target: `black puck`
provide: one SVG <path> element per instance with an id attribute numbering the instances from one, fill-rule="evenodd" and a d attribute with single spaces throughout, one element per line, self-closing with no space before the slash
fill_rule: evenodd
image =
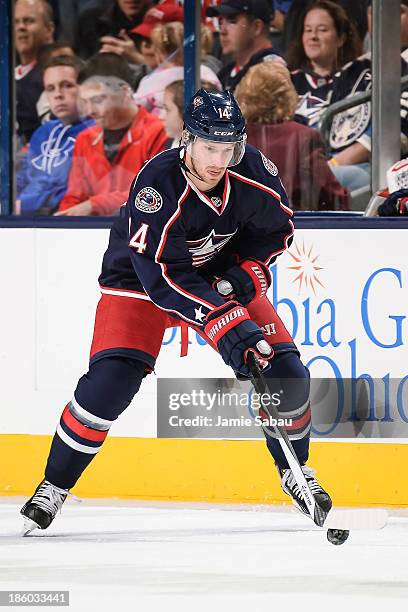
<path id="1" fill-rule="evenodd" d="M 332 529 L 328 529 L 327 533 L 327 537 L 328 541 L 334 545 L 340 545 L 344 543 L 348 538 L 350 533 L 348 530 Z"/>

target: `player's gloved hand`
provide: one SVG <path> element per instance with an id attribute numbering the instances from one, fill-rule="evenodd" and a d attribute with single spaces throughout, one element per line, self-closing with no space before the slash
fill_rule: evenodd
<path id="1" fill-rule="evenodd" d="M 226 364 L 232 367 L 237 374 L 246 377 L 250 377 L 250 370 L 246 364 L 248 354 L 251 350 L 259 357 L 261 366 L 268 367 L 268 362 L 273 356 L 273 350 L 264 337 L 262 330 L 255 322 L 251 320 L 248 311 L 240 304 L 234 301 L 230 301 L 210 312 L 206 318 L 205 333 L 217 346 L 221 356 Z"/>
<path id="2" fill-rule="evenodd" d="M 222 279 L 215 282 L 215 288 L 220 295 L 230 299 L 233 297 L 240 303 L 244 305 L 248 304 L 253 300 L 265 296 L 271 283 L 271 276 L 268 267 L 264 264 L 254 259 L 246 259 L 238 265 L 233 266 L 222 275 Z"/>
<path id="3" fill-rule="evenodd" d="M 408 215 L 408 189 L 401 189 L 390 194 L 382 204 L 380 204 L 377 211 L 379 216 L 391 216 Z"/>

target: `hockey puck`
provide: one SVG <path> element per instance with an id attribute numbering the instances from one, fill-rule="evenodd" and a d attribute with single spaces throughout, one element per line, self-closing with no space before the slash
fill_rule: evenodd
<path id="1" fill-rule="evenodd" d="M 328 529 L 327 534 L 327 538 L 330 543 L 334 545 L 339 545 L 344 544 L 344 542 L 348 539 L 349 535 L 349 530 L 332 529 Z"/>

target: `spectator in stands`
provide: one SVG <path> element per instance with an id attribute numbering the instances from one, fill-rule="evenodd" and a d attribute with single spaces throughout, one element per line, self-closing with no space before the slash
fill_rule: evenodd
<path id="1" fill-rule="evenodd" d="M 101 38 L 102 47 L 100 52 L 112 52 L 121 55 L 131 63 L 137 65 L 144 65 L 144 56 L 141 50 L 142 45 L 147 55 L 147 60 L 146 65 L 153 69 L 157 64 L 155 56 L 152 50 L 152 44 L 150 38 L 151 33 L 155 26 L 162 23 L 177 22 L 175 21 L 183 22 L 183 8 L 171 0 L 167 0 L 162 4 L 149 8 L 145 14 L 141 23 L 127 33 L 123 31 L 118 38 L 108 35 Z"/>
<path id="2" fill-rule="evenodd" d="M 74 46 L 78 19 L 80 13 L 91 4 L 100 6 L 102 10 L 107 9 L 112 2 L 112 0 L 54 0 L 53 4 L 56 2 L 58 10 L 59 24 L 58 34 L 57 38 L 66 41 L 69 46 Z"/>
<path id="3" fill-rule="evenodd" d="M 334 118 L 329 135 L 329 144 L 332 154 L 331 162 L 333 171 L 343 185 L 352 191 L 370 185 L 371 119 L 371 103 L 367 102 L 337 114 Z M 330 102 L 334 103 L 360 92 L 371 90 L 371 53 L 366 53 L 343 68 L 335 77 Z M 408 0 L 401 0 L 401 75 L 408 74 L 407 53 L 406 49 L 408 45 Z M 405 142 L 408 136 L 407 92 L 403 92 L 401 99 L 401 109 L 402 155 L 406 155 Z M 367 10 L 369 32 L 371 32 L 371 0 Z"/>
<path id="4" fill-rule="evenodd" d="M 293 208 L 307 210 L 348 210 L 350 206 L 349 194 L 336 180 L 330 169 L 325 156 L 321 137 L 316 130 L 293 121 L 297 100 L 297 95 L 286 67 L 279 63 L 264 62 L 251 67 L 236 89 L 236 97 L 247 123 L 248 143 L 254 145 L 264 153 L 264 165 L 273 174 L 279 173 Z"/>
<path id="5" fill-rule="evenodd" d="M 297 32 L 288 53 L 288 65 L 292 72 L 292 80 L 300 98 L 296 114 L 300 116 L 312 127 L 316 127 L 321 112 L 328 100 L 332 91 L 334 74 L 347 63 L 355 59 L 362 52 L 362 45 L 354 26 L 340 6 L 330 0 L 316 0 L 309 4 L 299 21 Z"/>
<path id="6" fill-rule="evenodd" d="M 20 63 L 15 69 L 18 133 L 21 145 L 27 144 L 35 130 L 40 126 L 40 122 L 36 107 L 37 102 L 43 90 L 42 74 L 37 59 L 38 52 L 41 46 L 53 42 L 54 24 L 52 10 L 49 4 L 44 0 L 16 0 L 14 14 L 15 44 Z"/>
<path id="7" fill-rule="evenodd" d="M 128 47 L 128 43 L 118 43 L 107 37 L 103 37 L 104 44 L 101 50 L 103 52 L 115 52 L 126 57 L 131 64 L 135 79 L 135 90 L 139 86 L 141 79 L 158 66 L 158 59 L 152 43 L 151 36 L 152 32 L 157 25 L 173 22 L 183 22 L 183 11 L 182 7 L 170 1 L 151 8 L 147 11 L 141 24 L 131 30 L 127 36 L 128 40 L 132 46 L 132 51 L 124 52 Z"/>
<path id="8" fill-rule="evenodd" d="M 183 127 L 184 97 L 184 81 L 179 80 L 171 83 L 165 88 L 163 98 L 163 110 L 162 117 L 167 136 L 169 137 L 166 148 L 173 148 L 178 147 L 181 138 Z"/>
<path id="9" fill-rule="evenodd" d="M 296 36 L 296 32 L 299 23 L 302 19 L 302 14 L 314 0 L 291 0 L 291 4 L 286 14 L 283 31 L 282 42 L 282 49 L 285 54 L 289 51 L 292 42 Z M 332 0 L 337 4 L 342 7 L 346 15 L 350 19 L 357 30 L 358 36 L 362 42 L 367 31 L 367 19 L 366 14 L 367 0 Z"/>
<path id="10" fill-rule="evenodd" d="M 107 8 L 102 5 L 92 5 L 86 8 L 79 14 L 75 49 L 79 56 L 86 59 L 93 55 L 101 49 L 101 38 L 108 36 L 113 37 L 128 44 L 127 34 L 130 30 L 141 23 L 146 12 L 153 4 L 152 0 L 112 0 L 111 5 Z"/>
<path id="11" fill-rule="evenodd" d="M 169 138 L 166 148 L 174 148 L 179 146 L 180 140 L 182 135 L 183 127 L 184 99 L 184 81 L 180 80 L 171 83 L 165 87 L 163 98 L 163 106 L 162 117 L 166 132 Z M 200 86 L 207 91 L 217 91 L 213 84 L 203 81 Z"/>
<path id="12" fill-rule="evenodd" d="M 60 205 L 58 214 L 71 216 L 94 215 L 109 215 L 117 213 L 119 208 L 127 199 L 131 183 L 145 161 L 164 149 L 166 137 L 162 122 L 135 103 L 131 86 L 132 74 L 126 61 L 116 54 L 100 53 L 92 57 L 81 71 L 78 77 L 83 114 L 93 119 L 97 125 L 82 132 L 78 137 L 75 145 L 67 192 Z"/>
<path id="13" fill-rule="evenodd" d="M 270 31 L 269 35 L 274 48 L 278 49 L 281 54 L 283 46 L 282 43 L 282 37 L 287 13 L 290 9 L 293 0 L 269 0 L 272 12 L 272 18 L 270 24 Z"/>
<path id="14" fill-rule="evenodd" d="M 39 49 L 37 57 L 38 64 L 41 70 L 43 71 L 45 64 L 46 66 L 51 58 L 66 56 L 74 57 L 75 54 L 72 48 L 65 42 L 61 41 L 59 42 L 55 42 L 44 45 Z M 36 106 L 37 112 L 39 119 L 42 124 L 52 119 L 52 115 L 49 102 L 49 99 L 44 90 L 38 100 Z"/>
<path id="15" fill-rule="evenodd" d="M 273 49 L 269 34 L 269 26 L 272 16 L 271 4 L 266 0 L 223 0 L 221 4 L 207 8 L 207 15 L 211 17 L 218 16 L 220 24 L 220 42 L 223 53 L 232 57 L 233 61 L 222 68 L 218 75 L 224 88 L 234 90 L 249 68 L 257 63 L 267 60 L 276 60 L 284 64 L 283 59 L 277 51 Z"/>
<path id="16" fill-rule="evenodd" d="M 44 45 L 39 49 L 37 57 L 38 63 L 41 69 L 43 70 L 45 65 L 48 64 L 49 60 L 56 57 L 67 56 L 76 57 L 73 48 L 67 43 L 63 41 L 57 41 L 59 42 L 54 42 Z"/>
<path id="17" fill-rule="evenodd" d="M 271 8 L 273 11 L 273 15 L 271 23 L 272 27 L 277 31 L 282 32 L 287 14 L 292 4 L 292 0 L 272 0 L 271 4 Z"/>
<path id="18" fill-rule="evenodd" d="M 129 35 L 134 42 L 137 49 L 143 58 L 143 62 L 148 68 L 153 69 L 157 67 L 158 63 L 158 59 L 151 38 L 152 32 L 157 25 L 173 22 L 178 22 L 183 23 L 184 17 L 184 12 L 182 7 L 175 3 L 175 0 L 168 0 L 155 6 L 148 10 L 142 23 L 137 27 L 132 29 Z M 209 66 L 216 74 L 221 68 L 221 62 L 216 58 L 209 54 L 210 49 L 206 46 L 201 55 L 201 62 L 205 65 Z M 213 40 L 208 38 L 208 28 L 204 28 L 205 35 L 212 46 Z"/>
<path id="19" fill-rule="evenodd" d="M 158 66 L 153 72 L 142 79 L 136 92 L 135 97 L 136 102 L 143 105 L 154 114 L 161 114 L 163 107 L 163 93 L 166 86 L 170 83 L 184 78 L 183 55 L 184 28 L 182 23 L 175 22 L 156 25 L 151 34 L 153 49 L 157 59 Z M 216 88 L 221 89 L 221 84 L 217 76 L 208 66 L 201 64 L 201 79 L 210 83 Z M 202 55 L 206 54 L 212 46 L 212 38 L 210 30 L 206 27 L 201 27 L 201 33 Z"/>
<path id="20" fill-rule="evenodd" d="M 82 121 L 79 116 L 77 77 L 83 63 L 77 58 L 65 56 L 50 58 L 43 68 L 43 76 L 44 88 L 54 120 L 46 122 L 35 131 L 30 141 L 28 152 L 21 169 L 17 175 L 17 193 L 16 211 L 25 214 L 50 214 L 54 212 L 66 192 L 74 145 L 78 134 L 92 124 L 89 120 Z"/>

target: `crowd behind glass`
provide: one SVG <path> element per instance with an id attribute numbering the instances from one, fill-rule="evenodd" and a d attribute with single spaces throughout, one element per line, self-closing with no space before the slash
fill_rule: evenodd
<path id="1" fill-rule="evenodd" d="M 16 60 L 17 141 L 15 214 L 72 216 L 115 215 L 127 197 L 130 185 L 145 161 L 166 148 L 178 146 L 183 127 L 183 39 L 183 3 L 176 0 L 15 0 L 14 13 Z M 372 11 L 370 0 L 203 0 L 202 9 L 200 78 L 205 90 L 232 89 L 247 121 L 248 143 L 258 147 L 277 167 L 294 210 L 350 210 L 354 194 L 370 185 L 371 107 L 370 101 L 336 115 L 325 141 L 319 131 L 321 116 L 330 104 L 371 88 L 370 38 Z M 408 0 L 401 2 L 401 75 L 407 74 Z M 401 97 L 401 158 L 407 154 L 406 99 L 404 92 Z"/>

